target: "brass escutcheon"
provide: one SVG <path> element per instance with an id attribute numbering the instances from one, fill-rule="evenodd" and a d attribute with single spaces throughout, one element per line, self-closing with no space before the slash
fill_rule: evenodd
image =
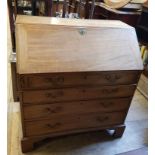
<path id="1" fill-rule="evenodd" d="M 79 34 L 83 36 L 84 35 L 86 34 L 86 29 L 82 27 L 78 28 L 78 30 Z"/>

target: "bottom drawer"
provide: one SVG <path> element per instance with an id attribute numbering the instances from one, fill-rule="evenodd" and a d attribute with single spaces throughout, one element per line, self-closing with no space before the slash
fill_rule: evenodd
<path id="1" fill-rule="evenodd" d="M 55 132 L 59 132 L 72 130 L 81 129 L 92 128 L 105 126 L 117 124 L 122 124 L 124 121 L 126 115 L 125 112 L 115 112 L 113 113 L 102 113 L 104 114 L 98 113 L 92 113 L 80 115 L 68 115 L 53 117 L 52 119 L 46 120 L 42 120 L 29 122 L 25 122 L 25 132 L 26 136 L 35 136 L 39 135 L 48 134 Z"/>

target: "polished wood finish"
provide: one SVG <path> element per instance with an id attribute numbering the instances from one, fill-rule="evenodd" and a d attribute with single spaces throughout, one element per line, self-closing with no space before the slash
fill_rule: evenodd
<path id="1" fill-rule="evenodd" d="M 76 19 L 67 19 L 43 17 L 31 17 L 19 16 L 19 19 L 17 16 L 16 29 L 17 51 L 17 72 L 20 74 L 37 73 L 70 72 L 102 71 L 125 70 L 142 70 L 143 66 L 141 61 L 140 53 L 136 36 L 135 30 L 131 27 L 126 24 L 122 23 L 118 21 L 88 20 Z"/>
<path id="2" fill-rule="evenodd" d="M 67 102 L 59 103 L 46 104 L 34 105 L 28 106 L 30 105 L 25 105 L 23 109 L 24 119 L 25 120 L 35 120 L 39 118 L 50 118 L 57 115 L 72 114 L 80 114 L 85 113 L 86 109 L 88 113 L 99 112 L 105 112 L 122 111 L 127 110 L 131 101 L 131 98 L 115 98 L 113 99 L 100 99 L 96 100 L 80 101 Z"/>
<path id="3" fill-rule="evenodd" d="M 108 20 L 110 21 L 93 20 L 95 19 L 91 20 L 75 19 L 56 18 L 54 17 L 45 17 L 31 16 L 21 15 L 17 15 L 16 22 L 16 27 L 20 24 L 22 24 L 18 26 L 24 27 L 22 25 L 26 26 L 27 24 L 30 25 L 34 24 L 34 26 L 40 25 L 51 26 L 56 25 L 57 27 L 62 26 L 80 26 L 80 27 L 82 26 L 102 28 L 106 27 L 115 28 L 131 28 L 130 26 L 120 21 L 114 21 Z"/>
<path id="4" fill-rule="evenodd" d="M 81 73 L 71 73 L 57 73 L 45 74 L 47 73 L 39 74 L 23 74 L 19 75 L 20 94 L 21 110 L 23 133 L 24 138 L 22 140 L 21 144 L 23 152 L 27 152 L 33 149 L 35 143 L 48 137 L 52 137 L 69 134 L 97 130 L 110 129 L 114 130 L 113 137 L 121 137 L 125 129 L 124 121 L 126 117 L 132 98 L 134 92 L 136 87 L 136 84 L 140 76 L 141 71 L 110 71 L 108 72 L 97 72 L 87 73 L 89 72 Z M 60 75 L 63 76 L 66 85 L 60 82 L 59 85 L 55 84 L 58 80 L 53 80 L 52 85 L 48 87 L 45 79 L 48 77 L 54 79 L 59 79 Z M 91 80 L 93 84 L 98 78 L 99 83 L 91 86 Z M 88 75 L 87 76 L 84 81 L 82 80 L 84 75 Z M 36 77 L 36 84 L 32 79 Z M 116 78 L 119 74 L 121 78 Z M 110 75 L 108 79 L 107 81 L 107 75 Z M 101 79 L 103 76 L 103 82 Z M 41 81 L 37 81 L 38 78 Z"/>
<path id="5" fill-rule="evenodd" d="M 53 134 L 55 132 L 59 132 L 69 130 L 73 130 L 85 128 L 98 127 L 116 124 L 120 124 L 123 123 L 125 114 L 124 112 L 115 112 L 111 113 L 107 113 L 105 114 L 97 113 L 86 113 L 82 115 L 78 115 L 72 114 L 74 115 L 54 116 L 51 119 L 28 122 L 24 123 L 26 124 L 26 136 L 33 136 L 47 134 L 51 133 L 52 130 Z"/>
<path id="6" fill-rule="evenodd" d="M 22 94 L 22 98 L 23 102 L 28 104 L 39 103 L 43 103 L 56 102 L 65 101 L 84 100 L 95 99 L 100 98 L 98 99 L 105 98 L 126 97 L 130 97 L 133 96 L 133 93 L 136 87 L 136 85 L 120 85 L 118 86 L 108 86 L 90 87 L 82 87 L 61 89 L 45 90 L 28 91 L 24 91 Z"/>
<path id="7" fill-rule="evenodd" d="M 19 84 L 23 134 L 22 147 L 22 151 L 26 152 L 33 149 L 34 143 L 48 137 L 52 137 L 74 133 L 106 129 L 115 130 L 113 136 L 118 137 L 122 136 L 125 128 L 124 122 L 138 81 L 143 68 L 136 36 L 134 29 L 127 25 L 117 21 L 78 20 L 71 20 L 51 18 L 44 18 L 19 16 L 16 23 L 17 55 L 17 64 Z"/>
<path id="8" fill-rule="evenodd" d="M 125 71 L 126 72 L 126 76 L 124 76 L 124 71 L 110 71 L 111 72 L 106 71 L 108 72 L 83 72 L 75 73 L 77 72 L 71 73 L 57 73 L 47 74 L 43 73 L 41 74 L 27 74 L 21 75 L 19 76 L 20 86 L 22 90 L 37 89 L 42 89 L 59 88 L 63 88 L 79 86 L 87 86 L 106 85 L 115 85 L 130 84 L 137 83 L 139 78 L 140 71 Z"/>
<path id="9" fill-rule="evenodd" d="M 99 153 L 102 154 L 117 154 L 117 148 L 119 148 L 119 152 L 125 152 L 132 149 L 135 149 L 135 145 L 136 145 L 138 149 L 139 147 L 143 147 L 144 143 L 144 140 L 147 144 L 147 141 L 146 134 L 139 134 L 141 133 L 145 133 L 147 128 L 147 101 L 144 96 L 141 95 L 139 91 L 136 90 L 135 94 L 131 103 L 131 107 L 126 120 L 127 122 L 126 129 L 124 133 L 122 138 L 116 139 L 110 136 L 113 134 L 114 126 L 111 126 L 113 130 L 109 132 L 109 134 L 105 131 L 103 130 L 107 127 L 101 128 L 99 129 L 102 131 L 97 131 L 97 128 L 91 128 L 91 132 L 85 131 L 89 133 L 78 133 L 77 132 L 72 135 L 71 136 L 71 131 L 68 133 L 66 132 L 64 136 L 59 133 L 58 135 L 55 132 L 55 136 L 60 136 L 61 137 L 53 137 L 52 139 L 52 135 L 47 135 L 41 136 L 42 140 L 37 139 L 36 143 L 35 143 L 34 138 L 27 137 L 26 142 L 30 141 L 32 138 L 35 144 L 33 150 L 33 151 L 26 154 L 30 154 L 37 155 L 39 154 L 44 155 L 48 155 L 52 152 L 56 152 L 56 155 L 57 155 L 61 152 L 64 152 L 64 147 L 65 149 L 67 145 L 70 148 L 76 148 L 74 149 L 70 149 L 68 150 L 68 154 L 76 154 L 77 152 L 77 148 L 88 145 L 88 148 L 83 153 L 83 149 L 78 152 L 80 154 L 87 154 L 87 151 L 91 151 L 90 154 L 92 155 L 96 155 L 96 149 L 100 149 L 98 147 L 98 142 L 106 149 L 102 150 L 102 148 Z M 11 103 L 8 103 L 10 108 L 9 112 L 8 121 L 9 119 L 8 126 L 8 155 L 24 155 L 24 153 L 21 153 L 21 144 L 20 140 L 22 136 L 22 132 L 21 123 L 20 117 L 19 102 L 15 102 L 13 105 L 11 101 Z M 113 144 L 112 148 L 116 149 L 116 152 L 111 151 L 111 141 Z M 90 141 L 91 139 L 91 144 L 93 144 L 93 148 L 95 147 L 95 149 L 92 153 L 91 149 L 92 145 L 90 145 Z M 108 140 L 108 147 L 106 142 L 104 142 Z M 130 143 L 122 143 L 126 141 Z M 84 132 L 84 129 L 80 131 Z M 66 134 L 70 134 L 68 137 Z M 38 137 L 40 136 L 36 136 L 36 140 Z M 46 139 L 46 138 L 47 136 L 47 140 L 43 140 Z M 138 125 L 141 124 L 141 126 Z M 95 131 L 92 130 L 94 129 Z"/>

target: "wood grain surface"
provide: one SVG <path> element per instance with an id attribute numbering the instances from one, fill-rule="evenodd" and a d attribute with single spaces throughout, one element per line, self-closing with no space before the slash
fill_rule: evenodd
<path id="1" fill-rule="evenodd" d="M 28 25 L 26 24 L 41 25 L 46 25 L 53 26 L 51 25 L 66 26 L 79 26 L 96 27 L 106 27 L 125 28 L 129 28 L 130 26 L 125 23 L 121 22 L 122 21 L 112 20 L 103 20 L 105 21 L 100 20 L 78 19 L 69 19 L 63 18 L 47 17 L 31 16 L 21 15 L 17 15 L 16 20 L 16 25 L 21 24 Z"/>
<path id="2" fill-rule="evenodd" d="M 48 120 L 46 120 L 42 121 L 42 120 L 30 122 L 25 122 L 26 136 L 33 136 L 38 135 L 47 134 L 51 133 L 52 130 L 53 134 L 55 132 L 59 132 L 67 130 L 75 130 L 84 128 L 99 127 L 109 125 L 120 124 L 124 122 L 125 113 L 123 112 L 116 112 L 112 113 L 93 113 L 81 115 L 74 115 L 76 114 L 70 115 L 60 116 L 56 116 Z"/>
<path id="3" fill-rule="evenodd" d="M 38 17 L 33 18 L 29 17 L 21 16 L 17 18 L 16 29 L 17 56 L 17 72 L 21 74 L 36 73 L 64 72 L 96 71 L 124 70 L 142 70 L 143 68 L 138 44 L 136 34 L 134 28 L 130 27 L 125 24 L 115 21 L 96 21 L 80 20 L 75 20 L 61 19 Z M 36 19 L 36 21 L 32 20 Z M 49 23 L 49 21 L 53 21 Z"/>
<path id="4" fill-rule="evenodd" d="M 43 103 L 49 103 L 63 101 L 70 101 L 81 100 L 98 99 L 119 97 L 129 97 L 133 96 L 134 91 L 136 87 L 136 85 L 119 85 L 117 86 L 109 86 L 91 87 L 80 87 L 74 88 L 58 89 L 44 90 L 26 91 L 22 92 L 22 99 L 24 104 L 28 104 Z"/>
<path id="5" fill-rule="evenodd" d="M 49 104 L 33 105 L 27 105 L 23 106 L 23 112 L 25 121 L 26 120 L 34 120 L 47 118 L 51 118 L 54 116 L 68 114 L 68 115 L 73 114 L 82 114 L 86 113 L 86 109 L 87 109 L 87 113 L 94 112 L 108 112 L 123 111 L 127 110 L 131 101 L 131 98 L 116 98 L 112 99 L 105 99 L 93 100 L 83 101 L 65 102 Z"/>
<path id="6" fill-rule="evenodd" d="M 33 90 L 42 89 L 59 88 L 63 88 L 81 86 L 89 86 L 108 85 L 121 85 L 126 84 L 124 85 L 131 84 L 135 84 L 138 82 L 140 75 L 141 71 L 109 71 L 105 72 L 92 72 L 64 73 L 53 73 L 45 74 L 47 73 L 39 74 L 29 74 L 19 75 L 20 89 L 23 90 L 30 90 L 35 89 Z"/>

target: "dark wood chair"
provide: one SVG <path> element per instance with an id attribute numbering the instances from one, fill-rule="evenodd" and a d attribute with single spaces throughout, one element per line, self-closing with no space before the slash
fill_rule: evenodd
<path id="1" fill-rule="evenodd" d="M 72 13 L 76 13 L 77 14 L 77 18 L 92 19 L 94 11 L 95 4 L 95 0 L 70 0 L 66 1 L 68 0 L 64 0 L 63 9 L 63 13 L 62 17 L 65 17 L 66 13 L 68 14 Z"/>
<path id="2" fill-rule="evenodd" d="M 23 4 L 23 1 L 21 0 L 8 0 L 9 10 L 11 10 L 12 8 L 14 16 L 16 17 L 17 14 L 25 14 L 37 16 L 44 16 L 59 17 L 59 15 L 62 14 L 60 17 L 67 18 L 69 17 L 69 14 L 77 14 L 77 18 L 90 18 L 90 20 L 93 16 L 95 4 L 96 1 L 98 1 L 98 0 L 94 1 L 96 0 L 28 0 L 27 1 L 28 4 Z M 42 8 L 41 6 L 45 7 L 41 10 L 44 10 L 44 12 L 40 12 L 39 7 Z M 32 13 L 28 13 L 28 11 L 30 12 Z M 12 3 L 13 2 L 15 3 Z M 12 5 L 13 4 L 15 5 Z M 42 5 L 43 4 L 45 5 Z"/>
<path id="3" fill-rule="evenodd" d="M 116 20 L 120 20 L 130 25 L 135 27 L 137 24 L 137 22 L 140 16 L 141 12 L 141 6 L 139 5 L 134 4 L 133 6 L 133 4 L 129 4 L 119 9 L 113 9 L 109 7 L 102 2 L 97 2 L 96 1 L 94 9 L 95 7 L 94 13 L 92 18 L 95 19 L 99 19 Z"/>

